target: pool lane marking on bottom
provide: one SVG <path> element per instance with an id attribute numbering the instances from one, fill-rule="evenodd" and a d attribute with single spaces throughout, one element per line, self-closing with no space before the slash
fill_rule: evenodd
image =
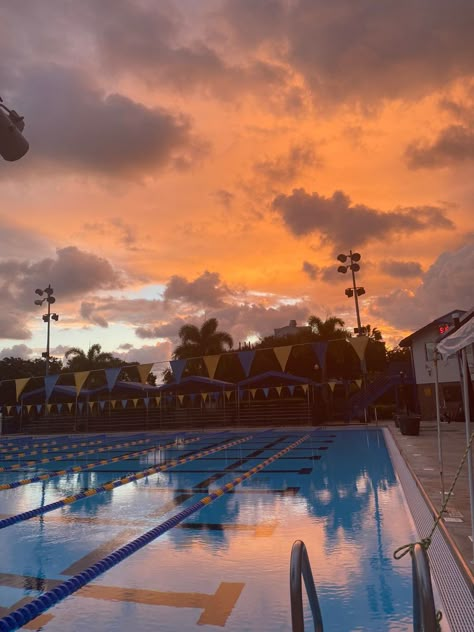
<path id="1" fill-rule="evenodd" d="M 111 491 L 119 487 L 152 475 L 165 471 L 182 464 L 201 458 L 218 451 L 224 449 L 230 445 L 236 445 L 244 442 L 252 438 L 252 435 L 208 449 L 178 459 L 174 459 L 166 463 L 152 467 L 140 472 L 114 480 L 96 488 L 91 488 L 79 493 L 22 513 L 14 515 L 0 521 L 0 529 L 28 520 L 39 515 L 50 512 L 84 499 L 102 493 Z"/>
<path id="2" fill-rule="evenodd" d="M 245 473 L 211 493 L 133 541 L 117 550 L 92 566 L 48 591 L 28 604 L 14 611 L 0 620 L 0 629 L 4 632 L 12 632 L 23 626 L 45 612 L 58 603 L 87 585 L 95 579 L 174 527 L 184 520 L 204 507 L 210 504 L 288 452 L 311 437 L 308 433 L 293 443 L 249 470 Z"/>
<path id="3" fill-rule="evenodd" d="M 77 595 L 81 597 L 101 600 L 126 602 L 156 606 L 203 609 L 197 625 L 212 625 L 224 627 L 245 585 L 241 582 L 220 582 L 214 594 L 191 592 L 175 592 L 101 585 L 87 585 Z M 24 590 L 27 584 L 31 590 L 39 590 L 36 586 L 41 585 L 40 590 L 51 590 L 61 584 L 62 580 L 39 580 L 35 577 L 0 573 L 0 584 Z M 40 615 L 24 625 L 24 629 L 38 630 L 39 626 L 43 626 L 54 618 L 54 614 L 49 613 Z M 0 607 L 0 616 L 4 617 L 32 601 L 31 597 L 24 597 L 8 608 Z"/>

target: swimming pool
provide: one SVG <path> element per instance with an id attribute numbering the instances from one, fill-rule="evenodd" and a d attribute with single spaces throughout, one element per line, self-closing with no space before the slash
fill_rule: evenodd
<path id="1" fill-rule="evenodd" d="M 344 632 L 351 630 L 404 632 L 412 628 L 412 587 L 410 559 L 393 560 L 393 550 L 417 537 L 380 430 L 251 429 L 237 432 L 189 433 L 161 435 L 150 433 L 137 435 L 15 440 L 16 447 L 0 445 L 0 466 L 12 469 L 0 473 L 0 486 L 41 473 L 93 464 L 88 471 L 72 472 L 46 480 L 0 491 L 0 554 L 0 614 L 4 616 L 90 566 L 216 490 L 281 452 L 280 457 L 154 540 L 28 624 L 26 629 L 56 631 L 176 630 L 287 631 L 291 629 L 288 580 L 290 550 L 295 539 L 303 539 L 308 549 L 326 630 Z M 154 467 L 155 463 L 164 470 L 75 502 L 70 498 L 113 480 Z M 8 525 L 7 520 L 38 507 L 36 516 Z M 142 455 L 97 466 L 97 462 L 141 451 Z M 45 507 L 68 498 L 58 509 L 42 513 Z M 165 464 L 180 459 L 187 461 L 165 470 Z M 29 444 L 49 444 L 32 448 Z"/>

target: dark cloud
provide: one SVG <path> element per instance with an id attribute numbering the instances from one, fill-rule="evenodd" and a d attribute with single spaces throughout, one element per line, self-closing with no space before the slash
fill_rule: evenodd
<path id="1" fill-rule="evenodd" d="M 0 359 L 3 359 L 7 357 L 17 357 L 25 359 L 29 359 L 34 353 L 33 349 L 24 344 L 17 344 L 10 347 L 5 347 L 0 350 Z"/>
<path id="2" fill-rule="evenodd" d="M 228 209 L 231 207 L 233 202 L 236 196 L 231 192 L 227 190 L 223 189 L 218 189 L 214 194 L 214 196 L 221 205 Z"/>
<path id="3" fill-rule="evenodd" d="M 218 307 L 223 305 L 223 299 L 229 294 L 229 290 L 221 281 L 219 273 L 205 271 L 204 273 L 192 281 L 189 281 L 183 277 L 177 275 L 172 276 L 166 287 L 164 294 L 165 300 L 172 300 L 185 302 L 200 306 L 211 307 Z"/>
<path id="4" fill-rule="evenodd" d="M 60 300 L 67 301 L 97 290 L 122 288 L 125 284 L 125 277 L 105 259 L 71 246 L 57 250 L 56 257 L 49 257 L 33 262 L 27 260 L 9 259 L 0 261 L 0 285 L 2 289 L 3 317 L 0 316 L 0 338 L 9 339 L 29 339 L 31 335 L 28 323 L 28 318 L 32 312 L 42 309 L 34 305 L 34 300 L 39 298 L 35 294 L 35 289 L 43 289 L 50 283 L 54 289 L 54 294 L 60 306 Z"/>
<path id="5" fill-rule="evenodd" d="M 34 152 L 30 151 L 23 161 L 28 167 L 43 162 L 49 162 L 65 168 L 77 168 L 109 175 L 140 175 L 144 172 L 171 165 L 182 158 L 188 160 L 204 149 L 192 136 L 190 121 L 183 116 L 157 108 L 150 108 L 118 93 L 105 94 L 96 87 L 81 73 L 73 68 L 50 65 L 46 67 L 33 67 L 16 81 L 16 101 L 22 104 L 22 112 L 27 122 L 26 134 Z"/>
<path id="6" fill-rule="evenodd" d="M 398 289 L 384 296 L 379 296 L 371 303 L 370 308 L 371 313 L 374 317 L 381 318 L 400 329 L 415 329 L 443 314 L 455 309 L 470 309 L 474 304 L 474 286 L 472 282 L 472 272 L 474 264 L 474 245 L 470 243 L 457 250 L 442 253 L 424 274 L 420 285 L 413 291 Z"/>
<path id="7" fill-rule="evenodd" d="M 435 168 L 449 166 L 474 160 L 474 126 L 470 128 L 460 125 L 451 125 L 440 132 L 434 142 L 430 143 L 422 141 L 416 141 L 408 146 L 405 152 L 405 159 L 408 166 L 412 169 L 425 168 Z"/>
<path id="8" fill-rule="evenodd" d="M 172 346 L 170 342 L 166 341 L 152 345 L 145 345 L 141 347 L 135 347 L 131 344 L 125 351 L 115 351 L 114 356 L 118 357 L 127 362 L 151 363 L 150 362 L 156 363 L 152 370 L 159 377 L 163 369 L 168 366 L 164 363 L 171 358 L 172 352 Z M 122 345 L 119 349 L 123 348 Z"/>
<path id="9" fill-rule="evenodd" d="M 453 229 L 454 223 L 446 217 L 444 208 L 429 206 L 402 208 L 387 212 L 383 212 L 361 204 L 353 205 L 349 197 L 343 191 L 336 191 L 330 198 L 314 193 L 310 194 L 301 188 L 293 190 L 290 195 L 280 194 L 273 200 L 272 207 L 281 217 L 289 230 L 297 237 L 319 232 L 323 242 L 332 244 L 336 248 L 362 245 L 373 239 L 384 239 L 393 234 L 409 234 L 415 232 L 437 229 Z"/>
<path id="10" fill-rule="evenodd" d="M 307 261 L 304 261 L 302 267 L 303 272 L 312 280 L 317 280 L 320 269 L 318 266 Z"/>
<path id="11" fill-rule="evenodd" d="M 472 35 L 474 24 L 474 6 L 471 0 L 455 0 L 447 4 L 444 0 L 432 0 L 429 4 L 404 0 L 374 6 L 369 0 L 358 2 L 347 0 L 331 4 L 324 0 L 298 0 L 294 2 L 271 0 L 256 2 L 252 0 L 228 0 L 223 4 L 222 17 L 234 40 L 247 50 L 259 50 L 264 46 L 302 75 L 319 102 L 324 101 L 336 102 L 353 101 L 371 104 L 378 99 L 416 97 L 472 73 L 474 58 Z"/>
<path id="12" fill-rule="evenodd" d="M 408 261 L 384 260 L 380 267 L 381 272 L 390 276 L 397 278 L 407 278 L 418 277 L 422 275 L 423 271 L 421 266 L 418 262 Z"/>
<path id="13" fill-rule="evenodd" d="M 285 183 L 290 182 L 296 178 L 305 168 L 310 167 L 314 168 L 321 165 L 321 160 L 318 158 L 314 149 L 311 145 L 302 143 L 291 146 L 286 154 L 273 158 L 269 158 L 254 163 L 253 168 L 257 174 L 274 183 Z"/>

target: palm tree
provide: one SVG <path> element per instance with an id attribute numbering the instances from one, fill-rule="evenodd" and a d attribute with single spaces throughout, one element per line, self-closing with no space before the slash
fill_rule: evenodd
<path id="1" fill-rule="evenodd" d="M 181 342 L 174 350 L 173 355 L 174 359 L 185 359 L 223 353 L 227 348 L 232 349 L 233 345 L 233 338 L 226 332 L 222 331 L 218 331 L 218 322 L 216 318 L 210 318 L 204 322 L 200 328 L 191 324 L 186 324 L 181 327 L 178 334 Z"/>
<path id="2" fill-rule="evenodd" d="M 311 315 L 308 320 L 308 324 L 320 340 L 346 339 L 350 337 L 350 332 L 344 326 L 344 321 L 340 318 L 333 316 L 327 317 L 324 321 L 317 316 Z"/>
<path id="3" fill-rule="evenodd" d="M 372 328 L 370 324 L 369 324 L 365 326 L 366 332 L 369 337 L 370 338 L 376 341 L 381 341 L 383 340 L 383 336 L 380 330 L 376 327 Z"/>
<path id="4" fill-rule="evenodd" d="M 94 344 L 88 349 L 87 353 L 83 350 L 77 347 L 73 347 L 66 351 L 65 356 L 67 360 L 67 368 L 71 371 L 83 371 L 116 366 L 120 366 L 123 362 L 108 352 L 102 352 L 101 344 Z"/>

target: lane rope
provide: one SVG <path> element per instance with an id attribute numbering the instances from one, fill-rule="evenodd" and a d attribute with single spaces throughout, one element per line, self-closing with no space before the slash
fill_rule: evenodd
<path id="1" fill-rule="evenodd" d="M 11 489 L 37 482 L 44 482 L 56 477 L 71 473 L 77 473 L 105 465 L 135 458 L 157 450 L 173 447 L 176 443 L 174 441 L 164 445 L 155 445 L 146 449 L 107 459 L 100 460 L 100 461 L 79 466 L 74 466 L 62 470 L 41 474 L 30 478 L 18 480 L 8 483 L 0 484 L 0 491 Z M 181 441 L 181 445 L 185 445 L 199 440 L 203 437 L 197 437 Z M 81 452 L 70 455 L 65 455 L 58 460 L 64 460 L 68 456 L 74 457 L 87 453 L 85 452 Z M 139 443 L 143 443 L 143 440 L 115 446 L 116 447 L 135 445 Z M 57 460 L 58 456 L 53 459 L 46 459 L 39 461 L 42 463 Z M 105 447 L 100 451 L 106 451 Z"/>
<path id="2" fill-rule="evenodd" d="M 154 438 L 149 438 L 120 444 L 113 444 L 106 446 L 102 446 L 99 448 L 93 448 L 89 450 L 69 453 L 53 456 L 55 457 L 45 457 L 38 460 L 26 461 L 7 466 L 0 467 L 0 472 L 6 472 L 13 471 L 27 467 L 38 465 L 41 465 L 52 462 L 61 461 L 91 454 L 95 454 L 105 452 L 109 450 L 130 446 L 138 445 L 151 442 Z M 6 488 L 0 485 L 0 489 L 6 489 Z"/>
<path id="3" fill-rule="evenodd" d="M 77 591 L 107 571 L 180 523 L 186 518 L 208 505 L 226 493 L 230 492 L 239 484 L 252 476 L 309 438 L 309 433 L 295 442 L 227 484 L 217 489 L 207 496 L 152 529 L 143 535 L 123 546 L 88 568 L 11 613 L 0 620 L 0 632 L 12 632 L 25 625 L 56 604 Z"/>
<path id="4" fill-rule="evenodd" d="M 118 479 L 116 479 L 96 488 L 91 488 L 79 493 L 40 507 L 5 518 L 0 520 L 0 530 L 9 526 L 19 523 L 55 510 L 81 500 L 101 493 L 108 492 L 127 484 L 141 479 L 151 475 L 165 471 L 177 466 L 197 459 L 238 444 L 251 439 L 254 435 L 249 435 L 245 437 L 216 447 L 201 451 L 192 455 L 179 459 L 175 459 L 167 463 L 149 468 L 143 471 Z"/>

